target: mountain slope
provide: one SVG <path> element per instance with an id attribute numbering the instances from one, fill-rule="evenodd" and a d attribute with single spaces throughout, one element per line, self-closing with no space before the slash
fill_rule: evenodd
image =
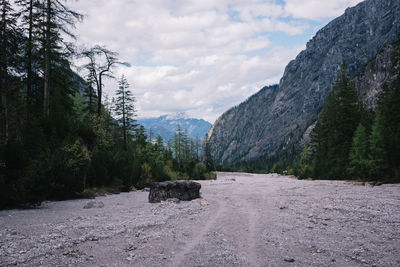
<path id="1" fill-rule="evenodd" d="M 317 33 L 307 44 L 306 49 L 288 64 L 278 87 L 267 95 L 263 93 L 263 89 L 245 102 L 223 114 L 216 122 L 209 133 L 209 141 L 212 153 L 216 162 L 222 164 L 234 164 L 241 161 L 255 160 L 260 157 L 267 158 L 279 155 L 286 150 L 291 150 L 295 147 L 299 147 L 307 141 L 307 137 L 317 118 L 318 113 L 335 80 L 338 69 L 345 62 L 350 74 L 359 76 L 358 88 L 366 103 L 373 106 L 376 101 L 376 96 L 383 77 L 378 78 L 371 73 L 364 76 L 360 73 L 367 70 L 373 72 L 387 68 L 383 58 L 379 59 L 378 54 L 383 57 L 389 53 L 388 45 L 398 40 L 400 31 L 400 2 L 393 0 L 367 0 L 352 8 L 347 9 L 345 13 L 331 22 Z M 370 68 L 365 66 L 377 59 L 378 65 L 374 67 L 370 64 Z M 363 88 L 362 84 L 370 85 Z"/>
<path id="2" fill-rule="evenodd" d="M 176 116 L 172 116 L 164 115 L 157 118 L 149 118 L 139 119 L 138 123 L 144 126 L 147 131 L 152 131 L 153 137 L 159 135 L 166 141 L 170 140 L 174 137 L 174 133 L 178 130 L 177 129 L 179 125 L 183 130 L 187 132 L 190 137 L 200 137 L 202 140 L 211 127 L 210 123 L 202 119 L 186 118 L 183 114 L 179 114 Z"/>

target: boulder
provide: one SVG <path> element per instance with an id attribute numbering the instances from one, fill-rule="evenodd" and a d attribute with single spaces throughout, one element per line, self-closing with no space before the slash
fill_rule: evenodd
<path id="1" fill-rule="evenodd" d="M 189 201 L 193 199 L 200 198 L 200 192 L 201 184 L 196 182 L 190 181 L 168 181 L 166 182 L 155 182 L 150 185 L 149 202 L 151 203 L 155 203 L 175 198 L 184 201 Z"/>
<path id="2" fill-rule="evenodd" d="M 102 208 L 104 207 L 104 203 L 101 201 L 90 201 L 82 208 L 86 209 L 97 208 Z"/>

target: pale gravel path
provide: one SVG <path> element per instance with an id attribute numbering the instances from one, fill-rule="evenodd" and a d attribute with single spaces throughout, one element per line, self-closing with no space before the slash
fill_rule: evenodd
<path id="1" fill-rule="evenodd" d="M 134 192 L 95 198 L 104 203 L 104 208 L 82 209 L 89 200 L 78 200 L 44 203 L 41 208 L 32 210 L 16 210 L 0 211 L 0 267 L 14 264 L 24 266 L 259 266 L 400 266 L 400 185 L 384 185 L 375 187 L 339 181 L 300 181 L 289 177 L 274 175 L 260 175 L 233 173 L 218 173 L 218 181 L 201 181 L 203 199 L 189 202 L 151 204 L 147 202 L 148 192 Z"/>

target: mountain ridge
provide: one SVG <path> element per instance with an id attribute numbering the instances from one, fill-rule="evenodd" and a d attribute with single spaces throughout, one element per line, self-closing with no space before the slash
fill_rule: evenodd
<path id="1" fill-rule="evenodd" d="M 367 0 L 354 7 L 346 9 L 345 13 L 332 21 L 320 30 L 306 45 L 306 49 L 300 52 L 295 59 L 289 62 L 285 69 L 284 74 L 275 93 L 266 98 L 257 92 L 253 99 L 254 103 L 246 101 L 240 105 L 225 112 L 215 123 L 209 133 L 209 141 L 211 152 L 215 160 L 219 164 L 231 165 L 240 162 L 253 160 L 262 157 L 273 157 L 285 150 L 299 151 L 302 143 L 306 143 L 310 130 L 317 119 L 318 113 L 335 81 L 337 72 L 342 64 L 346 63 L 350 76 L 363 77 L 356 84 L 367 105 L 373 107 L 376 102 L 376 97 L 383 80 L 381 76 L 375 83 L 372 73 L 367 77 L 360 74 L 368 63 L 375 60 L 379 53 L 399 39 L 400 27 L 400 2 L 391 0 Z M 248 129 L 241 128 L 240 132 L 234 130 L 244 124 L 249 124 L 253 125 Z M 363 83 L 373 87 L 364 91 L 361 87 Z M 385 69 L 381 62 L 374 69 Z M 390 49 L 380 56 L 387 57 Z M 262 108 L 264 102 L 269 104 L 267 108 Z M 372 82 L 363 82 L 368 77 Z"/>
<path id="2" fill-rule="evenodd" d="M 175 115 L 162 115 L 158 117 L 142 118 L 138 119 L 138 123 L 144 126 L 148 134 L 151 130 L 154 137 L 159 135 L 166 141 L 173 139 L 174 135 L 180 125 L 182 130 L 187 132 L 188 135 L 193 138 L 199 137 L 202 141 L 209 130 L 212 124 L 202 119 L 190 118 L 183 113 L 179 113 Z"/>

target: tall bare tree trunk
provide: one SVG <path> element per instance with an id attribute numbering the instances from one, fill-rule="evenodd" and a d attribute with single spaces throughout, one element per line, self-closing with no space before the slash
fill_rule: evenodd
<path id="1" fill-rule="evenodd" d="M 2 98 L 2 104 L 4 111 L 4 127 L 5 141 L 7 142 L 9 135 L 9 122 L 8 113 L 7 100 L 7 96 L 4 92 Z"/>
<path id="2" fill-rule="evenodd" d="M 100 73 L 99 81 L 98 92 L 98 96 L 97 111 L 97 115 L 100 116 L 101 116 L 102 99 L 102 77 Z"/>
<path id="3" fill-rule="evenodd" d="M 7 31 L 6 18 L 7 12 L 6 7 L 6 3 L 2 2 L 1 10 L 1 14 L 2 22 L 0 32 L 0 71 L 0 100 L 2 111 L 1 109 L 0 114 L 3 113 L 4 117 L 2 120 L 3 127 L 4 127 L 2 135 L 4 135 L 6 142 L 8 138 L 8 130 L 9 126 L 8 119 L 7 94 L 7 62 L 6 55 L 7 51 L 6 42 L 6 29 Z"/>
<path id="4" fill-rule="evenodd" d="M 46 22 L 45 43 L 45 48 L 44 46 L 45 51 L 44 82 L 44 115 L 48 117 L 50 110 L 50 59 L 51 45 L 50 41 L 51 27 L 51 0 L 47 0 L 46 11 Z"/>
<path id="5" fill-rule="evenodd" d="M 122 103 L 122 107 L 123 123 L 123 131 L 124 145 L 125 150 L 127 147 L 127 136 L 126 119 L 125 102 L 125 90 L 124 88 Z"/>
<path id="6" fill-rule="evenodd" d="M 28 118 L 31 111 L 31 107 L 33 95 L 32 88 L 32 50 L 33 44 L 32 46 L 33 40 L 33 33 L 32 35 L 33 27 L 33 0 L 30 0 L 29 5 L 29 19 L 28 34 L 27 55 L 27 114 Z"/>

